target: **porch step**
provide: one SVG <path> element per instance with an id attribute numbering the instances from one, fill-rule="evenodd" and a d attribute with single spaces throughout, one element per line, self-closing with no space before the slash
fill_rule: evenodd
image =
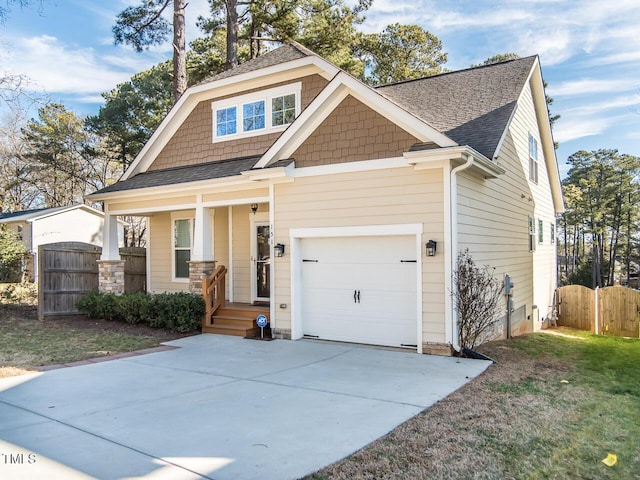
<path id="1" fill-rule="evenodd" d="M 260 335 L 260 330 L 255 321 L 258 315 L 265 314 L 269 320 L 269 307 L 257 306 L 249 304 L 227 304 L 226 306 L 219 309 L 213 317 L 211 325 L 203 325 L 202 332 L 246 337 L 254 337 Z"/>

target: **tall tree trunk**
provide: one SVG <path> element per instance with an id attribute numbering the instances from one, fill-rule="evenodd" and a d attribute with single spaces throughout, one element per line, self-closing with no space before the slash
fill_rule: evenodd
<path id="1" fill-rule="evenodd" d="M 173 0 L 174 11 L 173 30 L 174 34 L 173 39 L 173 89 L 174 103 L 176 103 L 185 91 L 187 87 L 186 52 L 185 29 L 185 16 L 186 0 Z"/>
<path id="2" fill-rule="evenodd" d="M 226 61 L 226 70 L 232 69 L 238 65 L 237 49 L 238 41 L 238 23 L 237 0 L 225 0 L 227 13 L 226 17 L 227 19 L 227 33 L 226 37 L 227 43 L 226 52 L 227 56 Z"/>

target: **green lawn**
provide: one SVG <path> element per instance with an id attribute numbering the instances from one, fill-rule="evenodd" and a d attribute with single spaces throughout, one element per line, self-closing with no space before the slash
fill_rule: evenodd
<path id="1" fill-rule="evenodd" d="M 398 479 L 640 479 L 640 340 L 602 337 L 560 328 L 549 333 L 534 334 L 506 341 L 493 342 L 478 348 L 499 362 L 482 375 L 455 393 L 352 456 L 309 477 L 315 479 L 389 478 Z M 601 462 L 610 453 L 617 455 L 617 463 L 611 468 Z"/>

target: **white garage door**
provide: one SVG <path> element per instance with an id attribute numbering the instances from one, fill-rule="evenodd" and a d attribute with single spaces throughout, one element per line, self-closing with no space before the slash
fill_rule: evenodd
<path id="1" fill-rule="evenodd" d="M 303 334 L 323 339 L 392 346 L 417 346 L 417 269 L 415 236 L 377 236 L 371 237 L 308 238 L 302 239 L 302 312 Z"/>

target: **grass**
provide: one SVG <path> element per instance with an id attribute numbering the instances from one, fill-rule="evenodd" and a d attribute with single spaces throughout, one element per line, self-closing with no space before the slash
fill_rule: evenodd
<path id="1" fill-rule="evenodd" d="M 491 342 L 478 349 L 497 360 L 484 374 L 442 401 L 397 428 L 389 434 L 347 458 L 312 475 L 308 479 L 489 479 L 640 479 L 640 340 L 598 336 L 559 328 L 548 333 L 533 334 L 506 341 Z M 617 454 L 618 463 L 609 468 L 601 462 L 609 453 Z"/>
<path id="2" fill-rule="evenodd" d="M 90 319 L 83 316 L 60 317 L 38 321 L 33 293 L 27 288 L 1 285 L 0 293 L 0 378 L 18 375 L 38 370 L 41 366 L 55 364 L 66 363 L 133 351 L 157 346 L 166 341 L 184 336 L 184 334 L 174 333 L 160 329 L 154 329 L 144 325 L 131 325 L 124 323 Z"/>

